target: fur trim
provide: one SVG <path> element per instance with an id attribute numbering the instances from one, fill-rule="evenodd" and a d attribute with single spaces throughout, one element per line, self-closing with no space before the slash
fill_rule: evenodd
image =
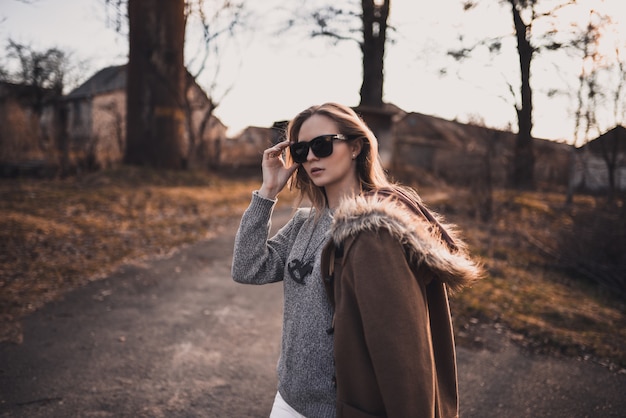
<path id="1" fill-rule="evenodd" d="M 408 262 L 416 267 L 424 264 L 454 292 L 470 284 L 482 276 L 482 270 L 477 263 L 470 259 L 461 240 L 454 233 L 454 229 L 449 225 L 441 224 L 453 238 L 458 247 L 456 251 L 451 250 L 437 233 L 437 229 L 425 219 L 414 214 L 403 204 L 392 198 L 367 197 L 360 196 L 344 200 L 335 211 L 331 232 L 332 239 L 337 245 L 350 237 L 354 237 L 363 231 L 376 231 L 384 228 L 404 246 Z"/>

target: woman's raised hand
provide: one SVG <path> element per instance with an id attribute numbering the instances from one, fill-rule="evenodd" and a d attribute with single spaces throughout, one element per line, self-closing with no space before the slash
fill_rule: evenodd
<path id="1" fill-rule="evenodd" d="M 274 199 L 285 186 L 288 180 L 295 170 L 298 168 L 299 164 L 295 163 L 288 168 L 282 155 L 285 148 L 289 147 L 289 141 L 283 141 L 265 150 L 263 154 L 262 166 L 263 182 L 261 187 L 258 192 L 260 196 L 270 199 Z"/>

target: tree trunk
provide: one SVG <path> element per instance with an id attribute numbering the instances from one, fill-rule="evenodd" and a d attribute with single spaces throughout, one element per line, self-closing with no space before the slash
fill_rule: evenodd
<path id="1" fill-rule="evenodd" d="M 55 136 L 56 136 L 55 141 L 58 147 L 59 155 L 60 174 L 63 179 L 70 174 L 70 161 L 69 157 L 70 151 L 69 135 L 67 130 L 68 124 L 68 119 L 67 104 L 58 98 L 53 99 L 53 122 L 55 126 L 53 131 Z"/>
<path id="2" fill-rule="evenodd" d="M 606 165 L 607 171 L 608 186 L 607 193 L 607 199 L 610 204 L 614 202 L 616 193 L 616 177 L 618 164 L 618 160 L 620 153 L 619 132 L 620 132 L 618 128 L 614 128 L 613 130 L 607 133 L 606 140 L 602 144 L 602 156 Z"/>
<path id="3" fill-rule="evenodd" d="M 521 75 L 521 107 L 517 109 L 518 124 L 519 130 L 515 145 L 514 155 L 514 159 L 511 176 L 511 185 L 516 188 L 529 189 L 534 188 L 534 166 L 535 162 L 533 150 L 532 133 L 532 113 L 533 109 L 532 98 L 532 90 L 530 84 L 530 68 L 534 50 L 527 36 L 528 27 L 523 21 L 516 5 L 518 0 L 509 0 L 511 4 L 517 40 L 517 46 L 519 55 Z"/>
<path id="4" fill-rule="evenodd" d="M 184 137 L 184 103 L 185 71 L 183 54 L 185 29 L 184 0 L 170 0 L 163 2 L 156 0 L 128 0 L 129 33 L 129 61 L 127 69 L 127 142 L 125 156 L 125 162 L 129 164 L 150 166 L 156 168 L 179 169 L 186 167 L 186 153 Z"/>
<path id="5" fill-rule="evenodd" d="M 384 59 L 387 24 L 387 19 L 389 14 L 390 0 L 385 0 L 379 5 L 375 4 L 375 0 L 362 0 L 363 42 L 362 46 L 363 66 L 363 80 L 360 92 L 360 106 L 377 107 L 382 107 L 383 103 Z"/>

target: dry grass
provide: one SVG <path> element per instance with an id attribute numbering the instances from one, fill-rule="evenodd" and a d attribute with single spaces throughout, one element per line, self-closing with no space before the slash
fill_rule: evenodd
<path id="1" fill-rule="evenodd" d="M 487 322 L 503 325 L 514 333 L 514 338 L 533 351 L 590 358 L 613 367 L 626 367 L 626 305 L 608 289 L 604 289 L 570 273 L 559 264 L 557 243 L 560 231 L 570 223 L 574 212 L 597 205 L 596 198 L 580 195 L 569 209 L 564 208 L 564 195 L 556 193 L 515 193 L 508 191 L 499 191 L 494 194 L 494 222 L 485 224 L 460 215 L 463 220 L 462 228 L 471 246 L 482 258 L 490 276 L 452 299 L 452 304 L 458 328 L 467 329 L 477 322 Z M 464 200 L 457 195 L 456 202 Z"/>
<path id="2" fill-rule="evenodd" d="M 251 190 L 260 186 L 257 179 L 228 179 L 205 173 L 182 172 L 162 172 L 132 168 L 123 168 L 62 181 L 0 180 L 0 340 L 20 342 L 19 319 L 71 289 L 104 276 L 122 263 L 147 257 L 161 256 L 184 244 L 192 243 L 218 233 L 225 220 L 238 218 L 249 202 Z M 511 330 L 521 344 L 538 351 L 593 358 L 626 368 L 626 309 L 623 303 L 598 287 L 571 277 L 560 268 L 551 256 L 558 231 L 571 221 L 570 212 L 563 211 L 563 194 L 496 192 L 494 196 L 494 220 L 486 224 L 475 219 L 471 196 L 467 191 L 440 188 L 420 191 L 427 203 L 460 227 L 474 252 L 484 261 L 490 277 L 452 298 L 452 305 L 461 343 L 471 337 L 471 329 L 477 323 L 497 324 Z M 597 203 L 592 197 L 578 197 L 572 210 L 593 206 Z"/>
<path id="3" fill-rule="evenodd" d="M 21 317 L 35 310 L 68 290 L 104 276 L 122 263 L 147 257 L 162 256 L 179 246 L 206 238 L 218 232 L 225 219 L 239 216 L 249 202 L 251 190 L 259 186 L 259 182 L 252 180 L 229 180 L 205 173 L 174 173 L 132 168 L 123 168 L 60 181 L 6 180 L 0 181 L 0 324 L 6 324 L 0 334 L 0 340 L 21 341 L 21 332 L 14 326 Z"/>

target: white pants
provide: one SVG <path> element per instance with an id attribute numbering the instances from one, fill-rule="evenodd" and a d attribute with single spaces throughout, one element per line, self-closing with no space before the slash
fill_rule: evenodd
<path id="1" fill-rule="evenodd" d="M 287 403 L 282 397 L 279 392 L 277 392 L 269 418 L 306 418 L 305 416 L 300 414 L 289 405 Z"/>

